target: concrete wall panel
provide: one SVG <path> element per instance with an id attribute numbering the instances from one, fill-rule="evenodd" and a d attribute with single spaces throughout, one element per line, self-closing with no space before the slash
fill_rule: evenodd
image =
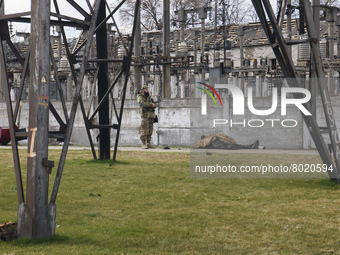
<path id="1" fill-rule="evenodd" d="M 208 100 L 207 105 L 207 115 L 201 115 L 201 99 L 174 99 L 162 101 L 156 111 L 159 117 L 159 123 L 154 124 L 153 144 L 158 145 L 181 146 L 193 146 L 198 142 L 203 134 L 207 135 L 222 132 L 231 136 L 240 144 L 248 144 L 254 142 L 257 138 L 263 146 L 273 149 L 306 149 L 315 148 L 308 131 L 304 125 L 300 111 L 293 105 L 288 105 L 286 117 L 281 115 L 280 98 L 278 102 L 278 108 L 274 113 L 268 116 L 258 116 L 251 113 L 247 107 L 245 109 L 245 115 L 236 116 L 232 116 L 233 109 L 231 101 L 227 95 L 222 101 L 224 106 L 218 105 L 215 106 L 212 100 Z M 140 146 L 139 133 L 140 118 L 138 109 L 135 100 L 126 100 L 120 138 L 119 145 L 132 146 Z M 89 145 L 84 123 L 79 107 L 73 131 L 71 142 L 76 145 Z M 262 109 L 270 109 L 272 100 L 271 96 L 270 97 L 254 98 L 254 107 L 259 110 Z M 334 114 L 337 120 L 337 127 L 340 128 L 340 95 L 331 97 L 334 110 Z M 22 105 L 20 124 L 21 128 L 27 127 L 28 111 L 28 102 L 24 101 Z M 4 102 L 0 102 L 0 125 L 4 127 L 8 126 L 6 106 Z M 317 106 L 317 116 L 318 122 L 321 126 L 325 125 L 320 99 L 318 99 Z M 296 127 L 291 128 L 287 127 L 283 127 L 281 123 L 287 119 L 294 119 L 297 123 Z M 213 123 L 214 119 L 226 119 L 229 123 L 224 125 L 217 125 L 213 129 Z M 59 126 L 51 114 L 50 117 L 50 130 L 57 130 Z M 99 132 L 98 130 L 91 130 L 92 138 L 95 144 L 97 143 L 96 138 Z M 112 129 L 111 136 L 111 144 L 114 145 L 116 135 L 116 131 Z M 54 102 L 56 109 L 61 115 L 62 111 L 60 103 Z M 230 120 L 243 124 L 230 125 Z M 292 125 L 294 122 L 285 121 L 285 125 Z M 260 120 L 265 124 L 261 127 L 253 127 L 261 124 Z M 67 102 L 68 109 L 71 109 L 71 102 Z M 20 141 L 21 145 L 27 143 L 26 141 Z M 269 120 L 275 119 L 274 123 Z M 84 105 L 88 105 L 87 100 Z M 116 106 L 120 106 L 119 101 Z"/>

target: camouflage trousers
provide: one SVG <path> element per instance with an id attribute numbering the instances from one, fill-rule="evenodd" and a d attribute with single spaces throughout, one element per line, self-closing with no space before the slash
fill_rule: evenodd
<path id="1" fill-rule="evenodd" d="M 151 137 L 153 132 L 153 127 L 154 119 L 152 118 L 142 118 L 140 128 L 141 134 L 140 138 L 143 144 L 145 143 L 149 143 L 151 141 Z"/>

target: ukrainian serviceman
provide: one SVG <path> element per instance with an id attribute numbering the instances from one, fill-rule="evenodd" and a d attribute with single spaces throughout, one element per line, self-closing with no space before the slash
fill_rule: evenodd
<path id="1" fill-rule="evenodd" d="M 153 103 L 149 94 L 148 87 L 144 85 L 141 89 L 137 96 L 137 102 L 139 106 L 139 109 L 141 117 L 141 124 L 140 128 L 141 134 L 140 138 L 142 142 L 142 149 L 145 149 L 152 148 L 151 143 L 151 138 L 153 131 L 153 126 L 155 115 L 156 117 L 154 110 L 157 106 L 157 104 Z"/>

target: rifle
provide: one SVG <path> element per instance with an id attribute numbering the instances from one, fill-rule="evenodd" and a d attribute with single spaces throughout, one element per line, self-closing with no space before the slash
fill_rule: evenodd
<path id="1" fill-rule="evenodd" d="M 151 102 L 154 104 L 156 104 L 162 101 L 161 99 L 155 102 L 151 97 Z M 156 115 L 155 114 L 154 123 L 158 123 L 158 116 Z M 152 108 L 153 112 L 155 112 L 155 108 Z"/>
<path id="2" fill-rule="evenodd" d="M 159 103 L 163 100 L 159 99 L 158 101 L 154 101 L 152 97 L 151 100 L 151 102 L 155 104 Z"/>

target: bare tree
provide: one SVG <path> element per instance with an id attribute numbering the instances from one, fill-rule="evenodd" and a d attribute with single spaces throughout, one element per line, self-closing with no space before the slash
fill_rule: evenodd
<path id="1" fill-rule="evenodd" d="M 161 29 L 162 15 L 162 8 L 163 0 L 143 0 L 140 7 L 141 23 L 141 27 L 142 25 L 143 29 L 148 31 L 157 29 Z M 124 21 L 131 21 L 134 17 L 134 12 L 133 12 L 135 4 L 135 1 L 131 0 L 127 0 L 124 7 L 120 9 L 120 18 Z"/>
<path id="2" fill-rule="evenodd" d="M 173 8 L 176 10 L 184 9 L 185 10 L 192 10 L 203 7 L 211 7 L 211 9 L 208 13 L 208 17 L 206 21 L 206 26 L 218 26 L 231 24 L 245 22 L 247 17 L 248 11 L 250 7 L 246 2 L 246 0 L 173 0 L 172 3 Z M 197 12 L 188 12 L 186 25 L 189 26 L 190 25 L 194 26 L 200 24 Z M 174 16 L 174 20 L 176 20 L 176 16 Z M 243 8 L 246 6 L 248 8 Z"/>
<path id="3" fill-rule="evenodd" d="M 326 15 L 326 12 L 330 11 L 330 7 L 335 7 L 340 8 L 340 1 L 338 0 L 320 0 L 320 5 L 317 6 L 320 7 L 321 15 L 320 13 L 321 19 L 324 19 Z M 300 0 L 292 0 L 292 8 L 291 6 L 292 16 L 294 18 L 298 18 L 300 13 L 299 10 L 301 7 L 301 5 Z"/>
<path id="4" fill-rule="evenodd" d="M 171 26 L 175 27 L 179 27 L 178 16 L 174 13 L 179 10 L 185 10 L 189 11 L 187 14 L 186 26 L 199 26 L 200 22 L 197 12 L 191 12 L 188 10 L 194 10 L 203 7 L 211 7 L 211 9 L 208 13 L 208 17 L 206 21 L 206 26 L 217 26 L 240 23 L 248 21 L 251 13 L 251 21 L 255 21 L 254 11 L 251 11 L 253 7 L 250 7 L 246 0 L 171 0 L 171 18 L 172 22 Z M 163 4 L 163 0 L 142 0 L 141 7 L 141 21 L 142 29 L 148 31 L 162 28 Z M 120 16 L 122 20 L 129 20 L 133 19 L 134 0 L 127 0 L 125 7 L 120 9 Z"/>
<path id="5" fill-rule="evenodd" d="M 216 3 L 219 5 L 215 6 L 216 10 L 215 11 L 217 16 L 215 23 L 217 20 L 217 25 L 224 25 L 242 23 L 246 21 L 247 15 L 248 6 L 245 0 L 220 0 Z"/>
<path id="6" fill-rule="evenodd" d="M 251 4 L 252 3 L 248 4 L 246 14 L 247 12 L 246 18 L 245 16 L 245 21 L 250 22 L 259 22 L 259 18 L 255 9 L 253 5 Z"/>
<path id="7" fill-rule="evenodd" d="M 141 6 L 141 15 L 143 26 L 148 30 L 161 29 L 162 27 L 161 25 L 163 13 L 162 12 L 163 0 L 143 0 Z"/>
<path id="8" fill-rule="evenodd" d="M 340 4 L 339 0 L 320 0 L 320 4 L 323 5 L 336 7 L 340 8 Z"/>
<path id="9" fill-rule="evenodd" d="M 179 28 L 179 24 L 175 22 L 177 21 L 178 17 L 175 13 L 177 11 L 181 10 L 185 10 L 187 11 L 186 16 L 187 18 L 185 24 L 188 28 L 189 26 L 193 27 L 199 24 L 200 24 L 200 22 L 197 11 L 193 11 L 199 9 L 197 8 L 206 7 L 210 5 L 211 0 L 171 0 L 172 15 L 172 19 L 174 22 L 172 25 Z"/>

